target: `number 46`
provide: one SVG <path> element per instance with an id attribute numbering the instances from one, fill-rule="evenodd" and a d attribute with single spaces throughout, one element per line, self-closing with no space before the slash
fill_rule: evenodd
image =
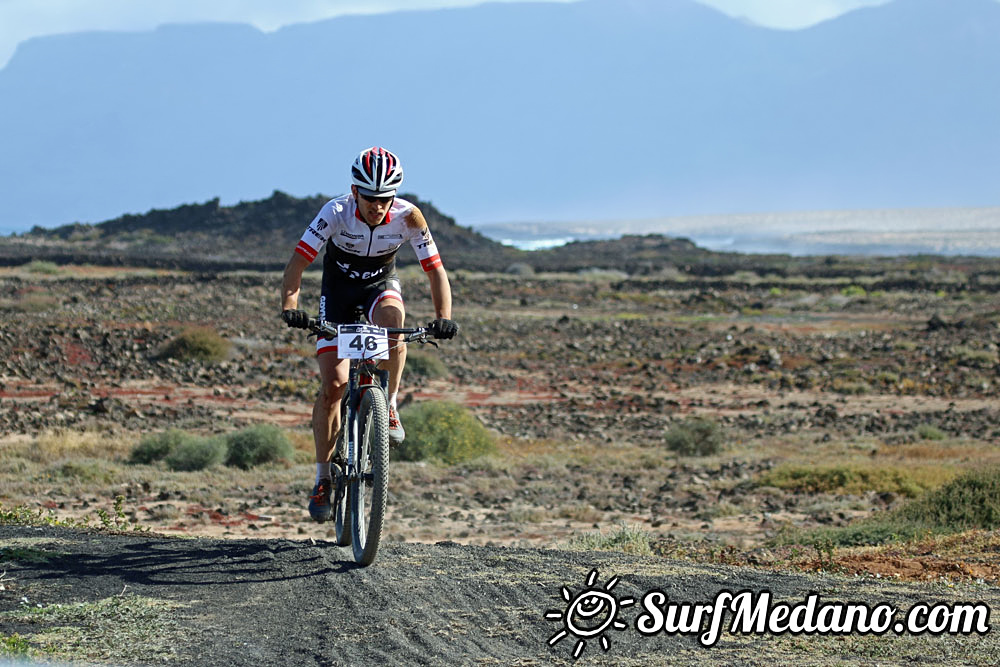
<path id="1" fill-rule="evenodd" d="M 362 335 L 358 334 L 350 341 L 349 345 L 352 349 L 359 350 L 375 351 L 378 346 L 377 338 L 371 335 L 362 337 Z"/>

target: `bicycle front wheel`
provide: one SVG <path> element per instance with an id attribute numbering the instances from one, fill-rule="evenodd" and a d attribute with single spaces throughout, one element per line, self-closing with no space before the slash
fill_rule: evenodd
<path id="1" fill-rule="evenodd" d="M 355 560 L 362 565 L 370 565 L 375 559 L 380 542 L 387 499 L 388 465 L 389 452 L 388 441 L 388 414 L 386 398 L 381 389 L 376 387 L 366 387 L 359 408 L 358 451 L 359 477 L 352 481 L 350 491 L 353 546 Z"/>
<path id="2" fill-rule="evenodd" d="M 334 474 L 334 487 L 331 499 L 335 521 L 336 539 L 338 546 L 350 546 L 352 541 L 351 518 L 348 500 L 349 490 L 343 470 Z M 337 440 L 335 452 L 339 454 L 346 461 L 346 421 L 342 419 L 341 424 L 341 430 Z"/>

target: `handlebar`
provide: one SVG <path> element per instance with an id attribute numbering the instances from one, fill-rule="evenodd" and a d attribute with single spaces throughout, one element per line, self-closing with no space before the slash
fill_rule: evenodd
<path id="1" fill-rule="evenodd" d="M 403 342 L 429 342 L 430 332 L 427 327 L 403 328 L 389 327 L 385 327 L 386 332 L 391 335 L 401 334 L 404 335 Z M 337 324 L 327 322 L 314 318 L 310 318 L 306 327 L 315 334 L 321 336 L 335 337 L 338 335 Z"/>

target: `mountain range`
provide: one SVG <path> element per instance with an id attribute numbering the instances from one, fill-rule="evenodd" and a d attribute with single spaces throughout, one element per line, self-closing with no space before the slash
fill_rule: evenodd
<path id="1" fill-rule="evenodd" d="M 297 196 L 343 193 L 349 184 L 349 163 L 360 149 L 379 143 L 399 153 L 406 169 L 406 188 L 421 192 L 465 224 L 511 221 L 595 220 L 787 210 L 1000 205 L 1000 4 L 993 0 L 902 0 L 855 11 L 805 30 L 777 31 L 735 20 L 691 0 L 584 0 L 574 3 L 502 3 L 455 9 L 344 17 L 263 33 L 249 26 L 222 24 L 174 25 L 143 33 L 83 33 L 38 38 L 22 43 L 0 75 L 0 232 L 117 216 L 219 197 L 226 203 L 263 197 L 277 188 Z"/>

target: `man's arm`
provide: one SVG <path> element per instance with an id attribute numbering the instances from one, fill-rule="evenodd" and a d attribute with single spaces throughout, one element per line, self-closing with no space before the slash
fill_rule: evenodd
<path id="1" fill-rule="evenodd" d="M 435 310 L 435 315 L 437 319 L 451 319 L 452 300 L 451 296 L 450 283 L 446 272 L 443 266 L 439 265 L 427 273 L 428 278 L 430 282 L 431 295 Z"/>
<path id="2" fill-rule="evenodd" d="M 298 301 L 301 285 L 301 280 L 304 270 L 310 264 L 309 260 L 297 252 L 293 252 L 292 256 L 285 268 L 283 278 L 281 296 L 282 311 L 296 309 L 298 305 Z"/>
<path id="3" fill-rule="evenodd" d="M 412 232 L 411 243 L 421 264 L 430 282 L 431 294 L 437 319 L 451 319 L 452 304 L 450 283 L 427 224 L 426 220 L 418 207 L 414 206 L 407 212 L 406 223 Z"/>

